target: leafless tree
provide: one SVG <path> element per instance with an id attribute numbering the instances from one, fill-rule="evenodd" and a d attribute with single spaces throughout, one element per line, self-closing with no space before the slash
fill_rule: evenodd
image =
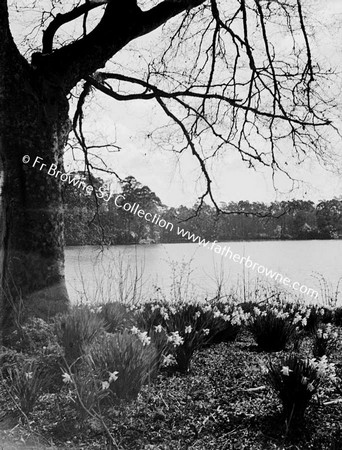
<path id="1" fill-rule="evenodd" d="M 69 11 L 56 0 L 41 8 L 42 13 L 31 34 L 33 54 L 30 50 L 20 52 L 11 35 L 7 0 L 0 0 L 0 127 L 1 131 L 0 150 L 3 179 L 1 205 L 1 277 L 2 289 L 1 304 L 3 325 L 9 325 L 20 296 L 27 312 L 44 316 L 64 310 L 69 304 L 64 280 L 63 221 L 60 180 L 56 176 L 42 176 L 41 164 L 54 165 L 63 173 L 63 152 L 72 128 L 85 154 L 87 167 L 91 168 L 83 125 L 85 104 L 90 94 L 99 91 L 119 102 L 141 100 L 154 102 L 169 120 L 168 131 L 176 144 L 172 148 L 179 153 L 190 151 L 199 164 L 206 185 L 199 204 L 208 199 L 220 210 L 212 190 L 213 175 L 210 169 L 210 160 L 223 152 L 237 152 L 250 167 L 261 165 L 269 167 L 273 174 L 280 171 L 291 177 L 286 164 L 292 157 L 299 161 L 310 155 L 322 160 L 326 157 L 328 144 L 324 130 L 333 126 L 329 114 L 336 104 L 323 93 L 322 80 L 330 76 L 314 60 L 306 27 L 305 10 L 301 0 L 145 0 L 88 0 L 75 2 Z M 127 47 L 141 52 L 135 67 L 126 68 L 120 61 L 120 55 Z M 75 88 L 82 88 L 73 121 L 69 120 L 69 99 Z M 65 39 L 62 32 L 79 23 L 79 31 Z M 43 41 L 36 46 L 37 37 L 41 35 Z M 37 154 L 41 159 L 32 167 Z M 25 154 L 31 161 L 25 165 Z M 151 35 L 150 41 L 146 41 L 145 35 Z M 33 8 L 40 8 L 37 0 Z"/>

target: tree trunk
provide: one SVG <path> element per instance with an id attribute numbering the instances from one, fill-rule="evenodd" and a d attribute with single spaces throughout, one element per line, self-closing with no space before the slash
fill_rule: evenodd
<path id="1" fill-rule="evenodd" d="M 0 325 L 4 337 L 21 314 L 35 314 L 45 318 L 67 308 L 68 300 L 64 276 L 64 255 L 63 218 L 60 180 L 47 172 L 52 163 L 62 172 L 62 154 L 69 130 L 67 93 L 80 81 L 104 66 L 106 62 L 132 40 L 151 32 L 185 10 L 202 4 L 205 0 L 164 1 L 144 13 L 134 0 L 108 3 L 98 24 L 89 34 L 57 49 L 53 49 L 54 36 L 60 25 L 74 19 L 59 22 L 61 17 L 52 20 L 44 36 L 44 52 L 33 54 L 31 65 L 21 56 L 11 36 L 8 18 L 7 0 L 0 0 L 0 177 L 1 184 L 0 225 Z M 85 9 L 93 7 L 88 4 Z"/>
<path id="2" fill-rule="evenodd" d="M 66 97 L 56 82 L 49 81 L 28 65 L 18 54 L 8 59 L 6 68 L 0 67 L 6 71 L 0 95 L 1 102 L 0 113 L 1 130 L 0 141 L 1 173 L 0 237 L 1 251 L 0 261 L 1 281 L 0 303 L 1 311 L 1 328 L 4 342 L 9 331 L 18 320 L 33 314 L 45 318 L 67 309 L 68 299 L 64 275 L 64 251 L 63 218 L 60 180 L 47 172 L 52 163 L 62 170 L 62 155 L 69 131 L 68 104 Z M 35 163 L 37 157 L 43 158 Z"/>

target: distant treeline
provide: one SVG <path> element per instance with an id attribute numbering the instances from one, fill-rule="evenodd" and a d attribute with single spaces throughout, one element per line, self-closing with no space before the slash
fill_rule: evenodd
<path id="1" fill-rule="evenodd" d="M 143 185 L 131 176 L 121 182 L 121 194 L 127 203 L 138 204 L 141 209 L 174 224 L 173 231 L 161 227 L 117 206 L 115 202 L 119 194 L 111 193 L 103 180 L 99 178 L 89 177 L 80 172 L 78 176 L 83 177 L 88 185 L 92 185 L 97 196 L 87 194 L 82 190 L 68 184 L 64 184 L 65 225 L 66 245 L 128 244 L 157 242 L 162 243 L 189 242 L 176 233 L 177 225 L 203 239 L 212 241 L 241 240 L 292 239 L 335 239 L 342 238 L 342 200 L 334 199 L 316 204 L 310 201 L 295 200 L 270 203 L 241 201 L 219 204 L 223 214 L 217 214 L 214 207 L 205 204 L 199 209 L 197 204 L 190 208 L 182 206 L 176 208 L 163 205 L 158 196 L 147 186 Z"/>

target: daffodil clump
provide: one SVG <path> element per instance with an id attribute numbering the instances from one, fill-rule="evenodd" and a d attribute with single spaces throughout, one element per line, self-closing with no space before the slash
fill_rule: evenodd
<path id="1" fill-rule="evenodd" d="M 140 329 L 145 331 L 135 331 L 141 340 L 146 340 L 149 336 L 159 350 L 163 347 L 162 356 L 162 365 L 172 365 L 175 361 L 177 370 L 184 372 L 189 371 L 191 359 L 195 351 L 212 341 L 218 334 L 224 332 L 228 335 L 232 335 L 232 329 L 235 336 L 242 325 L 247 323 L 250 315 L 239 306 L 227 299 L 213 302 L 192 300 L 187 302 L 180 301 L 171 303 L 153 301 L 136 307 L 135 311 Z"/>
<path id="2" fill-rule="evenodd" d="M 328 362 L 327 356 L 317 359 L 303 358 L 297 355 L 288 355 L 279 362 L 275 363 L 269 361 L 267 366 L 263 369 L 269 383 L 277 394 L 282 404 L 284 414 L 288 427 L 292 424 L 297 424 L 301 421 L 312 397 L 323 383 L 329 381 L 336 381 L 335 365 Z"/>
<path id="3" fill-rule="evenodd" d="M 321 357 L 325 355 L 329 356 L 337 347 L 339 339 L 339 334 L 335 328 L 330 324 L 321 324 L 318 329 L 314 331 L 313 336 L 313 355 L 316 357 Z"/>
<path id="4" fill-rule="evenodd" d="M 306 305 L 296 302 L 291 303 L 276 296 L 260 303 L 254 306 L 251 310 L 251 314 L 249 327 L 257 343 L 260 350 L 270 352 L 285 350 L 287 347 L 297 345 L 306 330 L 314 328 L 315 329 L 320 320 L 324 317 L 325 312 L 324 308 L 310 305 Z"/>
<path id="5" fill-rule="evenodd" d="M 15 399 L 16 406 L 19 407 L 21 412 L 27 415 L 32 411 L 41 394 L 43 393 L 50 381 L 50 378 L 44 366 L 33 359 L 30 358 L 21 362 L 21 364 L 15 365 L 10 365 L 7 369 L 5 378 L 2 366 L 0 370 L 0 381 L 6 389 Z"/>
<path id="6" fill-rule="evenodd" d="M 211 330 L 209 338 L 210 343 L 231 342 L 235 340 L 241 328 L 247 325 L 251 317 L 251 313 L 245 310 L 238 304 L 228 299 L 222 299 L 214 303 L 212 310 L 213 317 L 215 318 L 215 326 Z"/>
<path id="7" fill-rule="evenodd" d="M 88 347 L 105 332 L 105 325 L 104 321 L 97 312 L 90 309 L 86 306 L 74 306 L 69 312 L 58 317 L 55 322 L 55 331 L 57 336 L 58 342 L 64 350 L 64 356 L 66 361 L 69 366 L 72 366 L 76 361 L 81 359 Z"/>
<path id="8" fill-rule="evenodd" d="M 110 390 L 112 395 L 112 400 L 114 403 L 122 400 L 129 401 L 135 399 L 140 391 L 143 385 L 156 374 L 159 355 L 147 332 L 139 330 L 136 326 L 129 330 L 125 330 L 121 332 L 113 333 L 107 333 L 105 337 L 97 341 L 91 348 L 87 357 L 95 370 L 97 379 L 101 381 L 101 387 Z"/>
<path id="9" fill-rule="evenodd" d="M 109 372 L 100 374 L 89 360 L 84 362 L 83 366 L 78 365 L 76 370 L 72 371 L 70 369 L 62 370 L 61 376 L 67 393 L 66 395 L 78 414 L 78 417 L 83 420 L 94 413 L 101 414 L 105 405 L 112 406 L 116 403 L 112 390 L 113 386 L 118 379 L 119 375 L 118 371 Z"/>
<path id="10" fill-rule="evenodd" d="M 253 307 L 252 317 L 252 321 L 259 317 L 264 317 L 270 313 L 276 318 L 282 319 L 286 320 L 299 328 L 303 328 L 307 327 L 309 319 L 312 313 L 312 308 L 316 308 L 313 306 L 308 304 L 304 304 L 296 302 L 290 302 L 285 299 L 280 298 L 279 296 L 275 296 L 268 299 L 262 302 L 258 305 Z M 324 310 L 321 308 L 323 312 L 324 315 Z"/>
<path id="11" fill-rule="evenodd" d="M 289 318 L 288 313 L 275 310 L 277 309 L 260 311 L 258 308 L 254 308 L 254 314 L 251 320 L 249 327 L 258 346 L 259 350 L 269 352 L 274 352 L 282 350 L 285 350 L 288 345 L 295 340 L 296 334 L 298 329 L 291 321 Z"/>

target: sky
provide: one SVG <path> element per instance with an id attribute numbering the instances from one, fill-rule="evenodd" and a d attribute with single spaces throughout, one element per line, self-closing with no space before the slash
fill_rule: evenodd
<path id="1" fill-rule="evenodd" d="M 93 137 L 97 144 L 106 141 L 115 141 L 121 148 L 120 152 L 101 153 L 110 168 L 116 171 L 123 178 L 131 174 L 140 182 L 149 186 L 161 199 L 167 206 L 192 205 L 203 192 L 203 182 L 199 181 L 200 174 L 198 164 L 189 152 L 177 155 L 154 144 L 146 135 L 164 121 L 157 107 L 148 102 L 141 101 L 132 103 L 115 101 L 106 97 L 102 94 L 98 94 L 87 111 L 85 126 L 89 135 Z M 213 187 L 216 200 L 226 202 L 243 200 L 268 202 L 294 198 L 318 201 L 335 197 L 342 197 L 342 176 L 334 171 L 336 166 L 329 170 L 322 167 L 314 160 L 308 161 L 299 167 L 295 165 L 293 161 L 289 161 L 292 176 L 303 182 L 296 184 L 295 190 L 289 181 L 280 176 L 275 178 L 276 190 L 269 171 L 259 169 L 255 171 L 246 167 L 238 155 L 230 152 L 214 161 L 212 169 L 214 174 Z M 312 45 L 320 60 L 341 70 L 342 56 L 341 28 L 337 31 L 342 22 L 342 0 L 312 0 L 310 12 L 319 23 L 312 41 Z M 342 154 L 341 140 L 335 144 L 337 153 Z M 70 154 L 66 154 L 66 169 L 71 165 Z M 19 35 L 24 32 L 17 27 L 14 33 L 19 41 Z M 101 174 L 102 178 L 109 179 L 107 175 Z"/>

